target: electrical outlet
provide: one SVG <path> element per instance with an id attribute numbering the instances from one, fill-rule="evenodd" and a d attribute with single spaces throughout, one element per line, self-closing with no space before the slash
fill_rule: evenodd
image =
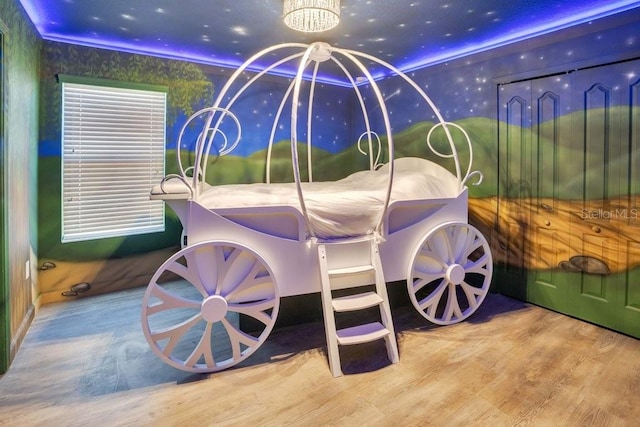
<path id="1" fill-rule="evenodd" d="M 25 265 L 25 280 L 27 280 L 29 279 L 31 274 L 30 265 L 30 260 L 26 260 Z"/>

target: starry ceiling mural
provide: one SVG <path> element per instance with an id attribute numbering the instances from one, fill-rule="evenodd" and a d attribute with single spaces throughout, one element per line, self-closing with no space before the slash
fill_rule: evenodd
<path id="1" fill-rule="evenodd" d="M 405 71 L 450 60 L 640 7 L 640 0 L 422 0 L 342 0 L 340 24 L 334 29 L 320 34 L 305 34 L 287 28 L 282 21 L 282 0 L 19 0 L 44 39 L 143 54 L 149 54 L 216 65 L 237 66 L 254 53 L 268 46 L 284 42 L 307 42 L 322 40 L 337 46 L 363 51 L 376 56 Z M 384 73 L 381 69 L 374 70 L 379 76 Z"/>

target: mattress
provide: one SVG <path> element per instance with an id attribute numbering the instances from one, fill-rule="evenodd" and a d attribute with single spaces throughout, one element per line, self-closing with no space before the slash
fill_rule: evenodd
<path id="1" fill-rule="evenodd" d="M 375 171 L 359 171 L 338 181 L 303 183 L 302 188 L 311 226 L 317 237 L 330 238 L 362 235 L 371 233 L 377 225 L 384 206 L 388 182 L 388 164 Z M 391 203 L 399 201 L 450 198 L 455 198 L 461 193 L 461 187 L 457 178 L 443 167 L 425 159 L 407 157 L 394 160 L 394 178 L 391 196 Z M 301 209 L 295 183 L 254 183 L 211 186 L 201 193 L 197 201 L 205 207 L 212 210 L 226 208 L 247 208 L 269 206 L 289 206 Z"/>

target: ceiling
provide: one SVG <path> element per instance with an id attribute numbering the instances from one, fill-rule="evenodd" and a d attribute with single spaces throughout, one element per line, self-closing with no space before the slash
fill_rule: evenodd
<path id="1" fill-rule="evenodd" d="M 253 54 L 271 45 L 286 42 L 308 42 L 320 40 L 342 47 L 362 51 L 378 57 L 405 71 L 450 60 L 640 7 L 639 0 L 349 0 L 342 0 L 340 25 L 325 33 L 309 35 L 286 28 L 282 20 L 282 0 L 19 0 L 44 39 L 129 52 L 155 55 L 217 65 L 236 67 Z"/>

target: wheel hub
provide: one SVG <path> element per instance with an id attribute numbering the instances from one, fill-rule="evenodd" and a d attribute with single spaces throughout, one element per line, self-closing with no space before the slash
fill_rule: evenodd
<path id="1" fill-rule="evenodd" d="M 227 302 L 224 298 L 218 295 L 213 295 L 208 297 L 202 302 L 201 309 L 201 313 L 203 318 L 208 322 L 212 323 L 221 321 L 225 316 L 227 312 L 228 307 Z"/>
<path id="2" fill-rule="evenodd" d="M 456 285 L 457 285 L 463 282 L 466 274 L 464 268 L 459 264 L 451 264 L 447 269 L 445 276 L 448 281 Z"/>

